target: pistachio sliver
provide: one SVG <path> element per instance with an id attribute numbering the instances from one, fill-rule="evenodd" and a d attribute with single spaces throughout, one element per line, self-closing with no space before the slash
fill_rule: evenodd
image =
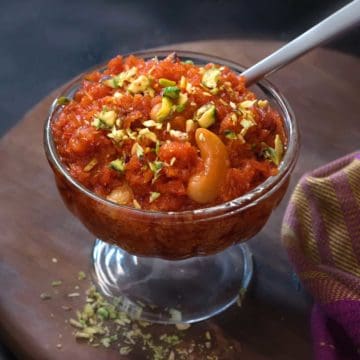
<path id="1" fill-rule="evenodd" d="M 150 80 L 147 76 L 143 75 L 140 75 L 138 78 L 130 83 L 127 89 L 129 92 L 133 94 L 142 93 L 150 87 Z"/>
<path id="2" fill-rule="evenodd" d="M 68 98 L 64 96 L 59 96 L 61 97 L 57 98 L 57 105 L 59 105 L 59 106 L 68 104 L 71 100 Z"/>
<path id="3" fill-rule="evenodd" d="M 176 86 L 169 86 L 164 88 L 163 96 L 169 97 L 169 98 L 173 99 L 177 99 L 179 96 L 180 90 L 181 89 Z"/>
<path id="4" fill-rule="evenodd" d="M 275 148 L 276 158 L 274 162 L 277 165 L 279 165 L 282 159 L 284 150 L 283 144 L 279 135 L 277 134 L 275 137 Z"/>
<path id="5" fill-rule="evenodd" d="M 196 115 L 196 119 L 201 128 L 208 128 L 215 123 L 216 118 L 215 113 L 216 113 L 216 109 L 214 104 L 209 103 L 204 105 L 197 110 Z"/>
<path id="6" fill-rule="evenodd" d="M 161 104 L 159 104 L 155 105 L 151 111 L 151 116 L 154 121 L 161 122 L 167 118 L 170 114 L 172 110 L 172 106 L 173 104 L 171 100 L 167 97 L 163 96 L 162 99 Z"/>
<path id="7" fill-rule="evenodd" d="M 108 129 L 112 128 L 115 124 L 117 117 L 117 113 L 113 110 L 107 110 L 105 107 L 100 113 L 96 114 L 93 121 L 93 122 L 90 124 L 98 129 Z"/>
<path id="8" fill-rule="evenodd" d="M 218 80 L 221 72 L 221 70 L 217 68 L 212 68 L 205 71 L 202 77 L 202 84 L 206 87 L 210 89 L 213 89 L 217 87 Z"/>
<path id="9" fill-rule="evenodd" d="M 165 78 L 160 78 L 159 80 L 159 84 L 163 87 L 168 87 L 175 86 L 176 84 L 176 82 Z"/>
<path id="10" fill-rule="evenodd" d="M 181 112 L 184 111 L 186 106 L 188 102 L 188 98 L 187 94 L 183 93 L 179 93 L 176 109 L 177 112 Z"/>
<path id="11" fill-rule="evenodd" d="M 124 172 L 125 168 L 125 163 L 123 159 L 117 159 L 112 161 L 111 161 L 109 165 L 110 168 L 119 172 Z"/>

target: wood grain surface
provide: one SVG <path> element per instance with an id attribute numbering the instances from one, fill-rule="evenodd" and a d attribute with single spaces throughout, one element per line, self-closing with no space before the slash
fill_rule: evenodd
<path id="1" fill-rule="evenodd" d="M 90 269 L 90 253 L 94 238 L 64 207 L 56 190 L 51 171 L 45 159 L 42 143 L 42 129 L 49 106 L 58 89 L 32 109 L 19 124 L 5 135 L 0 143 L 0 335 L 19 359 L 119 359 L 118 350 L 91 347 L 76 342 L 72 335 L 72 330 L 64 321 L 73 314 L 64 312 L 60 306 L 70 303 L 75 307 L 83 303 L 83 299 L 68 300 L 66 294 L 79 284 L 81 293 L 89 283 L 77 281 L 77 272 Z M 318 49 L 273 75 L 271 79 L 284 93 L 294 110 L 300 124 L 302 141 L 301 154 L 287 195 L 266 226 L 250 243 L 255 259 L 255 274 L 252 286 L 242 307 L 235 306 L 211 320 L 192 326 L 187 333 L 186 338 L 195 338 L 210 328 L 215 336 L 214 348 L 223 354 L 226 346 L 234 346 L 236 353 L 220 356 L 219 359 L 311 359 L 310 322 L 310 299 L 299 287 L 279 238 L 281 221 L 291 190 L 301 174 L 322 164 L 353 151 L 359 147 L 360 133 L 360 122 L 358 112 L 358 99 L 360 87 L 360 68 L 358 59 L 328 50 Z M 245 65 L 250 65 L 278 47 L 279 43 L 236 40 L 218 40 L 175 45 L 170 48 L 204 52 L 233 60 Z M 57 278 L 63 280 L 62 288 L 50 301 L 40 301 L 39 294 L 45 291 L 53 292 L 50 283 Z M 130 355 L 128 359 L 140 359 L 145 357 Z M 57 350 L 57 343 L 62 343 L 62 348 Z M 58 263 L 52 262 L 52 258 L 58 258 Z"/>

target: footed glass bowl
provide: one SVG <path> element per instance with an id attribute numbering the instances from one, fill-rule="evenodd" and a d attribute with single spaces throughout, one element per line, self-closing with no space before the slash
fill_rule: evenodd
<path id="1" fill-rule="evenodd" d="M 94 282 L 105 297 L 116 302 L 120 308 L 136 318 L 156 322 L 167 323 L 194 322 L 208 318 L 222 311 L 236 301 L 242 289 L 246 289 L 252 276 L 252 256 L 245 242 L 258 233 L 283 197 L 287 188 L 290 176 L 296 162 L 299 144 L 298 129 L 294 115 L 287 101 L 269 82 L 264 80 L 251 88 L 261 99 L 266 99 L 277 109 L 284 119 L 288 145 L 277 175 L 270 178 L 248 193 L 231 201 L 215 206 L 191 211 L 169 212 L 147 211 L 113 203 L 91 192 L 71 177 L 66 167 L 60 160 L 52 137 L 51 124 L 56 118 L 59 110 L 56 99 L 51 107 L 44 131 L 44 144 L 47 157 L 54 174 L 58 189 L 66 206 L 96 237 L 92 254 Z M 238 64 L 219 58 L 196 53 L 179 51 L 178 55 L 199 65 L 210 62 L 225 65 L 240 73 L 244 68 Z M 81 74 L 71 82 L 61 96 L 72 97 L 80 85 L 84 74 Z M 147 59 L 154 57 L 164 58 L 172 51 L 150 51 L 134 54 Z M 99 66 L 100 71 L 105 66 Z"/>

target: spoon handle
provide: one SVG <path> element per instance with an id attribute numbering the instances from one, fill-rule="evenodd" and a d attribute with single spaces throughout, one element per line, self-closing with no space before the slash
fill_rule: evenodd
<path id="1" fill-rule="evenodd" d="M 272 73 L 296 59 L 336 35 L 360 23 L 360 0 L 356 0 L 348 4 L 307 31 L 293 40 L 270 55 L 249 68 L 242 73 L 246 80 L 246 84 L 250 85 L 267 75 Z"/>

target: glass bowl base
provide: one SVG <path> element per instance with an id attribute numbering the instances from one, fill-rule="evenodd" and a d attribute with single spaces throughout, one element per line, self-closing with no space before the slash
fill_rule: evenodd
<path id="1" fill-rule="evenodd" d="M 247 245 L 243 244 L 233 246 L 220 253 L 208 256 L 202 256 L 173 261 L 156 258 L 134 256 L 118 247 L 96 239 L 92 252 L 93 268 L 93 277 L 95 284 L 106 299 L 117 304 L 119 308 L 133 318 L 147 321 L 167 324 L 184 323 L 191 323 L 207 319 L 221 312 L 237 301 L 239 296 L 249 285 L 253 271 L 252 255 Z"/>

